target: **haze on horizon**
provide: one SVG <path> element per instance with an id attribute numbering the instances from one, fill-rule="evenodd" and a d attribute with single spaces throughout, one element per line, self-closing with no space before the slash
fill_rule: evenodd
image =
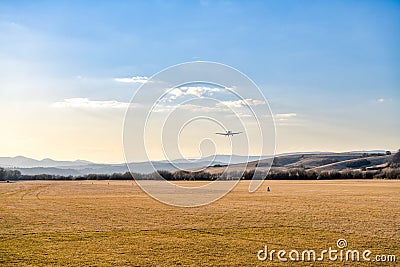
<path id="1" fill-rule="evenodd" d="M 89 2 L 49 1 L 30 2 L 2 1 L 0 6 L 0 110 L 2 121 L 0 140 L 0 156 L 24 156 L 38 159 L 47 158 L 66 160 L 82 159 L 97 162 L 112 163 L 123 162 L 122 135 L 124 114 L 134 93 L 150 76 L 172 65 L 195 60 L 213 61 L 229 65 L 248 75 L 260 88 L 268 101 L 275 116 L 277 153 L 304 151 L 341 151 L 381 149 L 394 150 L 399 149 L 400 139 L 399 103 L 400 96 L 400 3 L 396 1 L 262 1 L 249 3 L 238 1 L 200 1 L 196 2 L 150 1 Z M 199 157 L 198 145 L 192 146 L 190 142 L 184 146 L 185 157 Z M 198 135 L 214 134 L 214 129 L 199 126 Z M 214 151 L 205 144 L 204 151 L 209 153 L 226 154 L 227 150 Z M 200 99 L 205 92 L 197 89 L 190 91 Z M 225 103 L 235 106 L 234 100 L 227 98 Z M 154 154 L 154 160 L 163 158 L 161 154 Z M 231 130 L 239 130 L 235 124 Z"/>

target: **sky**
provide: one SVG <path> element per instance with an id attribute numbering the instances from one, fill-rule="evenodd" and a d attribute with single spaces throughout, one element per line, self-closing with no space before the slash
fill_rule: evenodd
<path id="1" fill-rule="evenodd" d="M 287 1 L 276 1 L 0 1 L 0 111 L 2 124 L 0 134 L 0 156 L 16 156 L 21 155 L 38 159 L 49 158 L 64 160 L 82 159 L 105 163 L 124 162 L 122 139 L 124 116 L 130 101 L 137 90 L 148 78 L 168 67 L 189 61 L 211 61 L 228 65 L 244 73 L 257 84 L 270 106 L 276 122 L 276 152 L 370 150 L 374 149 L 397 150 L 400 146 L 399 100 L 400 96 L 400 1 Z M 188 145 L 184 154 L 190 157 L 198 156 L 198 147 Z M 161 159 L 163 155 L 155 153 L 154 159 Z"/>

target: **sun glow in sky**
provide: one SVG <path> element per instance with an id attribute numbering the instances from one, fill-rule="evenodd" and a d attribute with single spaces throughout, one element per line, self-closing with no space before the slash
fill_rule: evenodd
<path id="1" fill-rule="evenodd" d="M 400 99 L 400 5 L 397 1 L 124 1 L 1 1 L 0 6 L 0 111 L 1 115 L 0 156 L 13 156 L 22 155 L 39 159 L 48 157 L 63 160 L 85 159 L 97 162 L 123 162 L 122 135 L 124 114 L 134 93 L 152 75 L 172 65 L 197 60 L 218 62 L 232 66 L 249 76 L 260 88 L 268 101 L 275 116 L 276 125 L 277 153 L 301 151 L 339 151 L 381 149 L 394 150 L 400 147 L 399 103 Z M 200 97 L 206 93 L 220 94 L 217 87 L 213 92 L 197 86 L 196 89 L 184 88 L 170 93 L 171 100 L 188 95 Z M 240 108 L 241 101 L 225 98 L 225 104 Z M 198 157 L 198 151 L 187 147 L 184 155 Z M 198 127 L 206 134 L 208 127 Z M 166 102 L 163 108 L 169 109 Z"/>

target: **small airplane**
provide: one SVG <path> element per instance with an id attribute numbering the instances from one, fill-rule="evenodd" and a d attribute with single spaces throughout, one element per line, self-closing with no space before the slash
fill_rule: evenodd
<path id="1" fill-rule="evenodd" d="M 229 130 L 227 131 L 225 132 L 227 133 L 215 133 L 219 135 L 230 136 L 236 135 L 242 133 L 244 132 L 233 132 Z"/>

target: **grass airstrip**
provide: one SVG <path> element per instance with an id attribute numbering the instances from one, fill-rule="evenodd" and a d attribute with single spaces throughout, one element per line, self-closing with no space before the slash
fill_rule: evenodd
<path id="1" fill-rule="evenodd" d="M 232 192 L 212 204 L 195 208 L 181 208 L 165 205 L 148 196 L 132 181 L 29 181 L 10 183 L 0 183 L 0 265 L 11 266 L 161 266 L 251 266 L 298 265 L 311 266 L 342 265 L 353 266 L 353 262 L 330 261 L 326 259 L 321 262 L 279 262 L 275 255 L 273 260 L 259 261 L 256 254 L 267 245 L 269 250 L 302 250 L 312 249 L 316 251 L 336 247 L 336 241 L 342 237 L 348 244 L 346 249 L 371 250 L 371 260 L 376 255 L 396 255 L 398 264 L 400 256 L 400 180 L 331 180 L 327 181 L 266 181 L 256 193 L 248 193 L 248 181 L 241 181 Z M 356 266 L 372 266 L 378 263 L 361 261 Z M 385 262 L 382 266 L 391 266 L 396 264 Z M 198 182 L 177 182 L 192 185 Z M 272 189 L 266 193 L 267 185 Z"/>

